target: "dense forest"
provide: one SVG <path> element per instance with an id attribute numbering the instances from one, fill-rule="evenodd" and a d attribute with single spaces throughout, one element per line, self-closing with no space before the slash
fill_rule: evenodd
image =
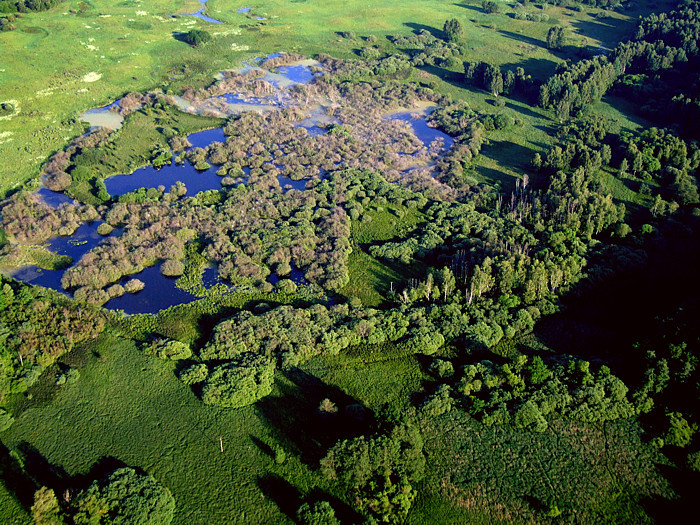
<path id="1" fill-rule="evenodd" d="M 699 124 L 700 1 L 685 0 L 670 10 L 638 19 L 635 32 L 608 51 L 563 60 L 549 76 L 531 73 L 527 67 L 474 58 L 464 20 L 448 18 L 440 28 L 378 38 L 338 32 L 337 39 L 357 42 L 354 59 L 318 53 L 308 67 L 312 80 L 280 87 L 270 80 L 278 71 L 308 63 L 297 53 L 275 55 L 241 71 L 224 71 L 210 84 L 124 95 L 114 110 L 126 119 L 122 129 L 90 129 L 45 160 L 43 188 L 62 196 L 56 207 L 29 187 L 16 190 L 0 207 L 0 317 L 0 510 L 16 523 L 200 523 L 217 497 L 239 514 L 230 522 L 363 523 L 614 523 L 667 521 L 688 512 L 700 475 L 700 353 L 698 263 L 700 259 Z M 546 117 L 549 142 L 525 153 L 516 176 L 503 184 L 486 180 L 478 162 L 508 134 L 531 134 L 528 113 Z M 109 177 L 145 165 L 216 172 L 218 187 L 194 194 L 182 183 L 109 193 Z M 198 300 L 151 313 L 131 315 L 109 308 L 110 301 L 149 289 L 142 272 L 155 268 Z M 72 236 L 85 225 L 95 225 L 99 240 L 75 258 L 51 250 L 51 241 Z M 619 126 L 598 108 L 608 96 L 626 99 L 643 126 Z M 32 266 L 42 272 L 63 271 L 56 291 L 22 282 L 16 270 Z M 438 68 L 460 89 L 486 93 L 487 104 L 471 104 L 426 75 Z M 628 2 L 552 2 L 575 13 L 593 7 L 625 10 Z M 512 18 L 543 25 L 550 19 L 524 2 L 513 7 Z M 53 2 L 0 2 L 0 13 L 49 10 Z M 568 42 L 561 25 L 544 30 L 546 48 L 560 53 Z M 221 127 L 222 137 L 201 148 L 190 143 L 191 131 Z M 227 114 L 227 95 L 265 109 Z M 202 471 L 230 452 L 239 454 L 226 473 Z M 60 439 L 73 432 L 86 451 L 66 453 Z M 182 473 L 160 462 L 187 455 L 192 472 Z M 156 445 L 137 422 L 143 417 L 164 438 Z M 416 120 L 440 135 L 426 142 L 416 131 Z M 478 9 L 495 16 L 507 6 L 485 1 Z M 226 497 L 211 486 L 227 475 Z M 216 285 L 205 282 L 204 270 L 215 269 Z"/>

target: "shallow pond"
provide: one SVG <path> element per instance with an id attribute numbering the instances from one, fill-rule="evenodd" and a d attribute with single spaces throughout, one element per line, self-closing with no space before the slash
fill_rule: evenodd
<path id="1" fill-rule="evenodd" d="M 154 168 L 151 164 L 135 171 L 130 175 L 118 175 L 110 177 L 105 180 L 105 185 L 110 195 L 119 196 L 143 188 L 157 188 L 162 185 L 167 193 L 176 182 L 182 182 L 187 187 L 187 195 L 193 196 L 202 191 L 221 189 L 221 177 L 216 174 L 218 167 L 214 166 L 204 171 L 198 171 L 189 163 L 178 164 L 174 162 L 159 169 Z"/>
<path id="2" fill-rule="evenodd" d="M 274 285 L 282 279 L 288 279 L 292 281 L 298 285 L 303 285 L 307 284 L 307 282 L 303 271 L 296 267 L 295 265 L 291 264 L 291 271 L 289 275 L 283 277 L 279 277 L 276 273 L 271 273 L 268 277 L 268 281 Z"/>
<path id="3" fill-rule="evenodd" d="M 429 126 L 426 121 L 426 112 L 401 112 L 392 114 L 387 117 L 393 120 L 399 120 L 407 122 L 410 124 L 416 137 L 421 140 L 426 147 L 429 147 L 431 143 L 438 141 L 442 141 L 443 145 L 443 149 L 448 149 L 454 144 L 454 140 L 448 135 L 438 129 Z"/>
<path id="4" fill-rule="evenodd" d="M 164 276 L 160 272 L 160 264 L 145 269 L 140 273 L 123 278 L 120 282 L 121 285 L 130 280 L 136 278 L 144 282 L 147 287 L 134 294 L 127 294 L 110 300 L 103 306 L 113 310 L 122 310 L 128 314 L 145 313 L 154 313 L 174 305 L 190 302 L 198 298 L 174 286 L 176 279 Z M 48 242 L 48 248 L 58 254 L 70 256 L 76 262 L 86 253 L 97 246 L 104 237 L 98 234 L 97 229 L 101 222 L 95 221 L 80 226 L 72 236 L 57 236 Z M 65 270 L 43 270 L 35 266 L 28 266 L 12 274 L 14 278 L 34 285 L 38 285 L 55 290 L 69 296 L 73 295 L 62 288 L 61 279 Z M 215 267 L 205 269 L 203 280 L 206 287 L 218 283 L 218 273 Z M 111 235 L 116 236 L 121 235 L 122 229 L 115 229 Z"/>
<path id="5" fill-rule="evenodd" d="M 278 175 L 277 178 L 280 186 L 285 192 L 294 189 L 300 191 L 306 191 L 307 187 L 306 186 L 308 180 L 294 180 L 290 178 L 283 175 Z"/>
<path id="6" fill-rule="evenodd" d="M 113 130 L 118 130 L 123 124 L 125 118 L 116 111 L 112 110 L 119 107 L 119 100 L 103 107 L 92 109 L 87 111 L 80 115 L 79 119 L 90 124 L 90 129 L 101 127 Z"/>
<path id="7" fill-rule="evenodd" d="M 133 294 L 126 293 L 120 297 L 113 298 L 105 304 L 105 308 L 116 310 L 123 310 L 126 314 L 154 313 L 172 306 L 195 301 L 197 297 L 175 286 L 176 278 L 163 276 L 160 271 L 160 264 L 146 268 L 138 274 L 123 278 L 120 284 L 124 284 L 128 281 L 135 278 L 140 280 L 146 284 L 145 289 Z"/>

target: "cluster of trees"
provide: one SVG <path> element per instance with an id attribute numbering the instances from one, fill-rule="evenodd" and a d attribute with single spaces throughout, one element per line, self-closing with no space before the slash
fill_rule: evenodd
<path id="1" fill-rule="evenodd" d="M 90 486 L 71 499 L 62 499 L 60 503 L 54 491 L 48 487 L 42 487 L 36 492 L 31 510 L 33 521 L 38 525 L 61 525 L 71 523 L 79 525 L 119 524 L 124 525 L 136 523 L 147 525 L 167 525 L 172 522 L 175 510 L 175 501 L 170 491 L 159 483 L 151 476 L 139 473 L 132 468 L 124 467 L 114 471 L 102 479 L 94 481 Z"/>
<path id="2" fill-rule="evenodd" d="M 58 4 L 64 0 L 4 0 L 0 2 L 0 13 L 24 13 L 40 11 L 45 11 Z"/>
<path id="3" fill-rule="evenodd" d="M 539 106 L 554 109 L 558 117 L 563 120 L 570 115 L 576 115 L 594 102 L 600 100 L 623 74 L 637 74 L 657 76 L 666 90 L 669 86 L 660 79 L 667 77 L 666 71 L 677 70 L 671 77 L 675 80 L 668 99 L 678 97 L 687 84 L 687 79 L 697 77 L 698 55 L 698 30 L 700 3 L 695 0 L 686 0 L 679 9 L 666 14 L 652 15 L 640 20 L 635 39 L 620 43 L 609 56 L 600 56 L 565 65 L 561 71 L 551 77 L 540 88 Z M 696 91 L 691 90 L 691 109 Z M 628 88 L 635 83 L 627 81 Z"/>
<path id="4" fill-rule="evenodd" d="M 196 29 L 192 29 L 186 33 L 184 37 L 186 42 L 192 46 L 195 47 L 205 44 L 212 40 L 212 37 L 210 33 L 204 30 Z"/>
<path id="5" fill-rule="evenodd" d="M 527 75 L 522 67 L 518 67 L 515 71 L 508 69 L 504 69 L 484 61 L 478 62 L 464 62 L 465 78 L 467 83 L 474 86 L 487 91 L 496 96 L 503 94 L 507 95 L 516 94 L 528 100 L 534 99 L 535 94 L 537 91 L 537 85 L 533 80 L 531 76 Z"/>
<path id="6" fill-rule="evenodd" d="M 0 276 L 0 394 L 23 392 L 36 381 L 45 368 L 49 366 L 80 343 L 92 339 L 101 333 L 105 326 L 105 315 L 98 310 L 71 302 L 66 298 L 44 289 L 31 287 Z"/>
<path id="7" fill-rule="evenodd" d="M 591 372 L 589 362 L 581 360 L 556 360 L 548 367 L 538 355 L 529 361 L 523 354 L 512 361 L 499 366 L 488 360 L 465 366 L 461 374 L 454 375 L 452 381 L 441 385 L 425 402 L 422 410 L 431 415 L 438 415 L 459 406 L 488 426 L 510 424 L 518 428 L 542 432 L 548 428 L 547 417 L 566 418 L 589 422 L 604 421 L 630 417 L 638 413 L 627 397 L 628 387 L 605 366 L 601 366 L 595 374 Z M 444 374 L 450 375 L 450 368 L 444 365 L 435 367 Z"/>
<path id="8" fill-rule="evenodd" d="M 99 217 L 97 210 L 91 205 L 86 205 L 67 203 L 55 208 L 48 205 L 38 195 L 25 191 L 21 191 L 14 194 L 0 205 L 1 223 L 2 228 L 11 241 L 22 244 L 38 244 L 58 235 L 68 236 L 75 232 L 82 223 L 93 221 Z"/>
<path id="9" fill-rule="evenodd" d="M 341 441 L 332 447 L 321 461 L 321 471 L 324 476 L 352 495 L 356 507 L 361 513 L 382 523 L 403 523 L 409 512 L 417 493 L 414 487 L 424 476 L 426 459 L 423 450 L 423 439 L 414 421 L 408 416 L 394 423 L 388 422 L 376 434 Z"/>
<path id="10" fill-rule="evenodd" d="M 687 142 L 667 130 L 654 128 L 650 128 L 639 133 L 622 132 L 620 136 L 621 148 L 624 155 L 619 171 L 624 174 L 628 172 L 645 181 L 654 181 L 664 188 L 665 197 L 682 205 L 699 203 L 697 180 L 698 168 L 700 164 L 700 149 L 695 142 Z"/>
<path id="11" fill-rule="evenodd" d="M 697 364 L 700 347 L 700 335 L 697 324 L 698 305 L 695 300 L 679 308 L 670 316 L 660 319 L 653 336 L 646 341 L 635 344 L 635 354 L 645 359 L 645 369 L 640 386 L 633 395 L 634 401 L 640 412 L 647 414 L 647 419 L 654 443 L 658 448 L 675 447 L 684 451 L 686 455 L 686 466 L 695 471 L 700 471 L 700 459 L 698 433 L 700 422 L 695 401 L 698 397 L 700 385 L 700 369 Z"/>
<path id="12" fill-rule="evenodd" d="M 388 37 L 391 42 L 409 56 L 411 64 L 418 67 L 426 65 L 440 65 L 451 68 L 460 65 L 459 56 L 466 54 L 467 48 L 463 42 L 464 28 L 458 19 L 447 20 L 443 29 L 447 36 L 447 40 L 438 38 L 426 30 L 421 30 L 415 34 L 409 36 L 397 35 Z"/>

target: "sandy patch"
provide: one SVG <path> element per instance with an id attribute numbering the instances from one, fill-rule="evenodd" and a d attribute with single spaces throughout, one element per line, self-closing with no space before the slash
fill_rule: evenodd
<path id="1" fill-rule="evenodd" d="M 137 11 L 136 14 L 138 16 L 146 16 L 148 13 L 145 11 Z"/>
<path id="2" fill-rule="evenodd" d="M 242 45 L 234 43 L 232 43 L 231 46 L 231 50 L 234 51 L 247 51 L 251 48 L 247 45 Z"/>
<path id="3" fill-rule="evenodd" d="M 94 72 L 89 72 L 91 73 L 86 74 L 82 79 L 83 82 L 94 82 L 99 80 L 102 76 L 102 74 Z"/>
<path id="4" fill-rule="evenodd" d="M 3 144 L 9 142 L 13 140 L 14 139 L 10 138 L 14 133 L 9 131 L 4 131 L 6 132 L 0 132 L 0 144 Z"/>
<path id="5" fill-rule="evenodd" d="M 99 49 L 96 46 L 92 45 L 88 45 L 85 47 L 89 50 L 95 51 Z"/>
<path id="6" fill-rule="evenodd" d="M 49 89 L 51 88 L 42 90 L 36 92 L 36 96 L 39 97 L 47 97 L 53 95 L 54 93 L 53 89 Z"/>

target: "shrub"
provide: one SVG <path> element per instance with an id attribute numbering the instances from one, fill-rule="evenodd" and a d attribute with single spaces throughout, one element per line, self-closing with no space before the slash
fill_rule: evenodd
<path id="1" fill-rule="evenodd" d="M 454 368 L 453 364 L 449 361 L 440 359 L 435 359 L 431 364 L 429 369 L 431 373 L 441 378 L 451 377 L 454 373 Z"/>
<path id="2" fill-rule="evenodd" d="M 133 468 L 121 468 L 113 472 L 105 479 L 93 482 L 91 486 L 77 496 L 73 503 L 76 513 L 73 520 L 76 525 L 90 525 L 98 523 L 108 523 L 116 525 L 138 524 L 143 525 L 166 525 L 172 521 L 175 509 L 175 501 L 169 490 L 161 485 L 151 476 L 138 474 Z"/>
<path id="3" fill-rule="evenodd" d="M 11 414 L 4 410 L 5 409 L 0 409 L 0 432 L 8 429 L 14 423 L 14 419 Z"/>
<path id="4" fill-rule="evenodd" d="M 262 356 L 251 356 L 216 367 L 208 377 L 202 391 L 202 400 L 207 404 L 224 407 L 237 408 L 247 406 L 270 394 L 274 379 L 274 362 Z"/>
<path id="5" fill-rule="evenodd" d="M 179 376 L 180 380 L 187 385 L 190 386 L 201 383 L 206 379 L 209 373 L 207 365 L 202 363 L 198 363 L 200 364 L 195 364 L 185 369 L 181 372 Z"/>
<path id="6" fill-rule="evenodd" d="M 194 47 L 204 44 L 212 40 L 211 34 L 204 30 L 192 29 L 185 36 L 185 41 Z"/>
<path id="7" fill-rule="evenodd" d="M 147 352 L 160 358 L 175 360 L 184 360 L 192 357 L 192 351 L 188 345 L 179 341 L 164 339 L 157 339 L 147 348 Z"/>
<path id="8" fill-rule="evenodd" d="M 113 230 L 113 228 L 110 224 L 106 223 L 103 223 L 98 226 L 97 231 L 98 234 L 103 236 L 107 236 L 111 234 Z"/>
<path id="9" fill-rule="evenodd" d="M 455 42 L 462 39 L 464 36 L 464 30 L 463 26 L 459 20 L 455 18 L 447 20 L 444 25 L 443 30 L 446 35 L 449 42 Z"/>
<path id="10" fill-rule="evenodd" d="M 124 290 L 128 293 L 135 293 L 144 289 L 146 284 L 138 279 L 132 279 L 124 284 Z"/>
<path id="11" fill-rule="evenodd" d="M 34 503 L 31 509 L 32 517 L 36 525 L 62 525 L 66 522 L 64 513 L 59 505 L 58 500 L 53 490 L 47 487 L 42 487 L 34 494 Z"/>
<path id="12" fill-rule="evenodd" d="M 181 261 L 169 259 L 163 262 L 160 269 L 162 274 L 166 276 L 172 277 L 182 275 L 186 266 Z"/>
<path id="13" fill-rule="evenodd" d="M 297 514 L 298 522 L 302 525 L 340 525 L 340 521 L 336 518 L 334 510 L 328 501 L 320 501 L 313 504 L 305 503 L 298 509 Z"/>

